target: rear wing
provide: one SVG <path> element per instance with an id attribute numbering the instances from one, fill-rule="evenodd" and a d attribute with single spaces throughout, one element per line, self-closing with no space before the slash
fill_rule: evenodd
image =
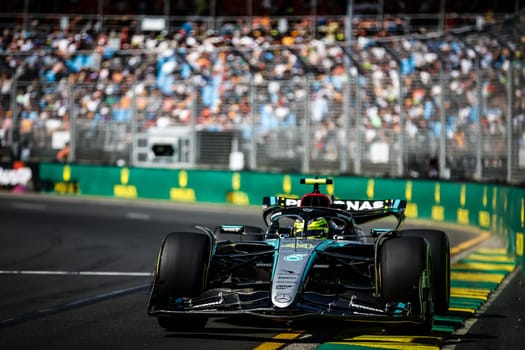
<path id="1" fill-rule="evenodd" d="M 400 199 L 368 200 L 358 200 L 334 199 L 330 207 L 336 209 L 344 210 L 350 213 L 358 224 L 388 216 L 395 216 L 400 223 L 404 220 L 407 201 Z M 301 207 L 301 200 L 296 198 L 277 196 L 269 196 L 263 198 L 263 208 L 268 209 L 273 207 L 277 208 L 292 207 Z"/>
<path id="2" fill-rule="evenodd" d="M 352 215 L 356 223 L 358 224 L 390 216 L 396 217 L 399 226 L 405 218 L 406 200 L 396 199 L 372 200 L 355 200 L 337 199 L 321 193 L 319 189 L 320 185 L 328 185 L 333 184 L 333 180 L 328 178 L 304 178 L 300 180 L 300 184 L 313 185 L 313 191 L 304 195 L 300 199 L 281 196 L 269 196 L 263 198 L 263 207 L 267 213 L 273 208 L 300 207 L 320 207 L 337 209 L 346 211 Z"/>
<path id="3" fill-rule="evenodd" d="M 405 213 L 407 202 L 406 200 L 398 199 L 370 200 L 346 200 L 342 199 L 340 200 L 334 200 L 332 207 L 345 210 L 352 214 L 357 224 L 359 224 L 373 220 L 389 216 L 395 216 L 399 224 L 405 219 Z"/>

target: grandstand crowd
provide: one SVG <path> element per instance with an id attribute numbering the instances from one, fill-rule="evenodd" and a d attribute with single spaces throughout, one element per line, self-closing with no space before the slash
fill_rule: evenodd
<path id="1" fill-rule="evenodd" d="M 355 103 L 358 91 L 362 116 L 359 120 L 367 143 L 383 138 L 388 133 L 399 133 L 402 124 L 410 145 L 438 139 L 444 127 L 451 149 L 459 151 L 476 145 L 473 137 L 481 126 L 483 135 L 496 136 L 486 152 L 503 151 L 508 111 L 508 71 L 513 68 L 517 71 L 516 82 L 524 80 L 521 29 L 512 24 L 498 28 L 498 34 L 477 28 L 461 34 L 432 35 L 421 33 L 404 33 L 401 20 L 389 20 L 380 31 L 371 36 L 367 21 L 355 23 L 353 38 L 345 38 L 344 17 L 320 18 L 314 35 L 309 17 L 290 20 L 282 18 L 254 17 L 249 24 L 246 20 L 225 23 L 213 31 L 202 22 L 188 20 L 170 32 L 158 31 L 144 32 L 128 26 L 102 31 L 88 25 L 79 31 L 55 26 L 43 30 L 36 22 L 27 28 L 4 28 L 0 35 L 0 143 L 12 142 L 14 123 L 19 127 L 20 139 L 35 148 L 49 147 L 49 135 L 58 130 L 67 130 L 72 119 L 80 120 L 125 122 L 134 119 L 142 130 L 195 123 L 198 129 L 217 131 L 243 129 L 245 137 L 250 137 L 252 121 L 256 123 L 261 139 L 272 130 L 300 125 L 307 109 L 314 127 L 314 158 L 337 159 L 337 136 L 344 124 L 343 105 L 348 97 Z M 513 102 L 513 130 L 525 134 L 525 97 L 523 86 L 516 85 Z M 446 84 L 441 86 L 440 73 L 446 75 Z M 446 125 L 441 125 L 442 106 L 445 114 Z M 352 103 L 351 115 L 357 111 Z"/>

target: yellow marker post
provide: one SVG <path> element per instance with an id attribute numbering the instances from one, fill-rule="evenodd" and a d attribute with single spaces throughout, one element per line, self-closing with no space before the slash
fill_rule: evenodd
<path id="1" fill-rule="evenodd" d="M 137 188 L 133 185 L 128 185 L 130 176 L 130 172 L 127 167 L 123 167 L 120 172 L 120 184 L 114 184 L 114 196 L 120 198 L 134 199 L 138 197 Z"/>
<path id="2" fill-rule="evenodd" d="M 285 175 L 283 178 L 283 190 L 285 194 L 287 194 L 291 193 L 292 189 L 292 183 L 291 178 L 289 175 Z"/>
<path id="3" fill-rule="evenodd" d="M 370 199 L 374 198 L 374 188 L 375 184 L 373 179 L 369 179 L 368 181 L 367 188 L 367 195 Z"/>
<path id="4" fill-rule="evenodd" d="M 187 171 L 181 170 L 178 175 L 178 182 L 179 188 L 170 188 L 170 200 L 173 200 L 187 202 L 196 202 L 196 197 L 195 192 L 193 188 L 187 188 L 188 184 L 188 176 Z"/>

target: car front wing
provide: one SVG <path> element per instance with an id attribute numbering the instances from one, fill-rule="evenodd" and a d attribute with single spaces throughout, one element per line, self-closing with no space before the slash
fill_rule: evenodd
<path id="1" fill-rule="evenodd" d="M 425 320 L 423 315 L 413 313 L 412 305 L 402 302 L 383 302 L 371 296 L 363 298 L 353 295 L 349 297 L 344 297 L 336 295 L 326 295 L 313 292 L 306 292 L 300 295 L 293 304 L 285 308 L 276 307 L 272 303 L 270 291 L 240 291 L 224 289 L 211 290 L 196 298 L 177 298 L 167 309 L 157 309 L 151 303 L 148 312 L 149 316 L 163 316 L 178 315 L 186 313 L 213 317 L 236 316 L 244 315 L 277 320 L 297 320 L 324 317 L 352 321 L 357 321 L 395 323 L 421 323 Z"/>

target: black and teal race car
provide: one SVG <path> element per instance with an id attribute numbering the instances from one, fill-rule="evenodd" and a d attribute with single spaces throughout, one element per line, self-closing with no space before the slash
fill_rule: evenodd
<path id="1" fill-rule="evenodd" d="M 450 254 L 448 238 L 443 231 L 430 229 L 400 229 L 405 217 L 406 201 L 393 199 L 381 200 L 343 200 L 321 193 L 319 186 L 332 183 L 332 179 L 305 178 L 300 183 L 312 185 L 314 190 L 297 199 L 278 196 L 264 197 L 263 202 L 263 217 L 268 227 L 263 228 L 243 225 L 219 225 L 214 229 L 198 226 L 196 232 L 174 232 L 167 235 L 161 244 L 147 307 L 148 314 L 156 318 L 161 326 L 168 330 L 185 330 L 205 327 L 208 317 L 249 316 L 278 320 L 297 320 L 313 318 L 335 318 L 343 320 L 403 324 L 412 324 L 419 329 L 430 330 L 435 312 L 442 314 L 448 310 L 450 290 Z M 362 229 L 384 218 L 395 218 L 393 228 L 375 227 Z M 219 239 L 224 236 L 237 237 L 237 239 Z"/>

